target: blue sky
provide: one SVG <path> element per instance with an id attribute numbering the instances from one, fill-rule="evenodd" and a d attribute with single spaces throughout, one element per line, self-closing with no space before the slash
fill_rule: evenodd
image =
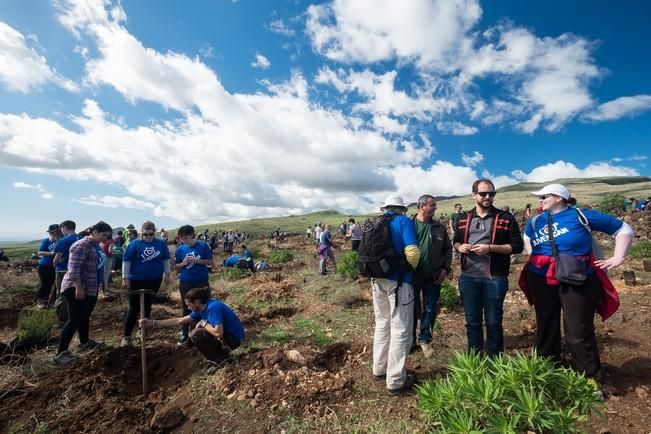
<path id="1" fill-rule="evenodd" d="M 566 2 L 555 1 L 385 0 L 287 1 L 245 0 L 166 1 L 30 0 L 0 3 L 0 192 L 7 205 L 0 216 L 0 237 L 40 233 L 51 223 L 71 218 L 86 226 L 102 218 L 115 226 L 151 219 L 161 227 L 308 212 L 326 208 L 363 212 L 375 209 L 387 194 L 397 192 L 410 201 L 425 192 L 441 195 L 466 194 L 475 177 L 490 176 L 500 185 L 557 178 L 651 174 L 647 166 L 651 118 L 651 57 L 650 2 L 630 2 L 625 9 L 605 0 Z"/>

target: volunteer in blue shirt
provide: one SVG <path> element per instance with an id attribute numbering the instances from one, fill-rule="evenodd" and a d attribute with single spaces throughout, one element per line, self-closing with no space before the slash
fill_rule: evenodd
<path id="1" fill-rule="evenodd" d="M 58 224 L 50 224 L 47 231 L 48 237 L 41 241 L 38 251 L 39 260 L 37 269 L 40 280 L 40 285 L 37 294 L 37 306 L 40 308 L 46 308 L 52 288 L 55 283 L 55 269 L 53 263 L 55 253 L 54 251 L 57 240 L 61 238 L 62 234 Z"/>
<path id="2" fill-rule="evenodd" d="M 607 276 L 601 271 L 614 268 L 622 264 L 632 243 L 633 231 L 629 225 L 611 216 L 595 210 L 580 210 L 568 207 L 570 193 L 566 187 L 560 184 L 551 184 L 531 194 L 538 195 L 543 212 L 528 222 L 525 228 L 525 245 L 531 256 L 526 267 L 526 282 L 535 306 L 537 327 L 536 346 L 539 355 L 560 361 L 561 343 L 561 332 L 560 323 L 562 310 L 566 346 L 572 355 L 573 366 L 590 377 L 600 379 L 600 362 L 594 326 L 594 313 L 603 297 Z M 548 233 L 548 216 L 550 216 L 554 239 L 559 253 L 578 258 L 594 256 L 591 232 L 581 223 L 584 216 L 591 231 L 599 231 L 615 236 L 615 249 L 612 257 L 607 259 L 592 259 L 587 262 L 587 277 L 582 285 L 561 284 L 550 270 L 555 263 Z"/>
<path id="3" fill-rule="evenodd" d="M 210 300 L 210 295 L 207 288 L 195 288 L 188 291 L 184 297 L 184 301 L 189 309 L 190 314 L 182 317 L 162 320 L 145 319 L 138 321 L 142 327 L 162 327 L 187 326 L 194 321 L 198 321 L 196 327 L 189 335 L 192 342 L 208 360 L 218 363 L 228 360 L 231 351 L 239 347 L 245 336 L 244 329 L 240 320 L 231 308 L 219 300 Z"/>
<path id="4" fill-rule="evenodd" d="M 166 243 L 162 240 L 155 237 L 156 230 L 154 222 L 147 221 L 142 224 L 141 233 L 142 239 L 131 241 L 123 255 L 122 264 L 122 273 L 123 279 L 122 286 L 130 291 L 135 291 L 141 289 L 148 289 L 158 294 L 162 281 L 168 285 L 170 270 L 170 253 Z M 130 345 L 132 332 L 138 318 L 140 310 L 140 295 L 132 292 L 129 296 L 129 308 L 124 323 L 124 332 L 121 346 Z M 145 294 L 144 301 L 145 317 L 150 317 L 151 309 L 155 295 Z"/>
<path id="5" fill-rule="evenodd" d="M 67 271 L 68 265 L 70 247 L 82 237 L 76 233 L 76 222 L 69 220 L 65 220 L 59 225 L 63 235 L 57 242 L 55 246 L 55 255 L 53 261 L 56 275 L 55 282 L 57 293 L 57 297 L 55 304 L 60 328 L 67 322 L 67 312 L 61 296 L 61 285 L 63 278 Z"/>
<path id="6" fill-rule="evenodd" d="M 180 291 L 183 315 L 189 315 L 190 312 L 184 300 L 186 294 L 190 289 L 197 288 L 209 288 L 209 271 L 208 267 L 213 265 L 211 248 L 206 242 L 195 240 L 195 231 L 193 227 L 189 225 L 184 225 L 178 229 L 178 238 L 182 244 L 179 245 L 175 253 L 175 268 L 179 273 Z M 179 343 L 186 343 L 188 339 L 189 328 L 189 324 L 183 324 L 181 336 L 179 338 Z"/>

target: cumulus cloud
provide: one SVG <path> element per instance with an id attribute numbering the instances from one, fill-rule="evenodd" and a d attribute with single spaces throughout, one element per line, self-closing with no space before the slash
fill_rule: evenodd
<path id="1" fill-rule="evenodd" d="M 0 83 L 4 84 L 9 90 L 23 93 L 27 93 L 48 83 L 52 83 L 69 91 L 77 91 L 77 85 L 71 81 L 63 77 L 48 65 L 47 60 L 33 48 L 28 46 L 27 40 L 24 35 L 4 22 L 0 22 Z"/>
<path id="2" fill-rule="evenodd" d="M 265 70 L 270 68 L 271 66 L 271 62 L 263 55 L 259 53 L 256 53 L 254 61 L 251 64 L 252 67 Z"/>
<path id="3" fill-rule="evenodd" d="M 473 151 L 475 152 L 471 155 L 468 155 L 464 153 L 462 153 L 462 159 L 463 163 L 467 166 L 473 167 L 477 165 L 483 161 L 484 159 L 484 155 L 477 151 Z"/>
<path id="4" fill-rule="evenodd" d="M 149 202 L 126 196 L 120 197 L 108 195 L 101 196 L 95 195 L 90 195 L 77 200 L 77 202 L 87 205 L 97 206 L 111 208 L 118 208 L 141 209 L 141 210 L 148 209 L 154 209 L 156 204 Z"/>
<path id="5" fill-rule="evenodd" d="M 582 169 L 570 162 L 560 160 L 553 163 L 549 163 L 535 168 L 530 172 L 526 173 L 522 171 L 513 171 L 512 176 L 519 181 L 539 182 L 543 182 L 561 178 L 580 178 L 603 177 L 630 176 L 636 176 L 641 175 L 636 169 L 624 166 L 613 165 L 605 162 L 594 162 Z"/>
<path id="6" fill-rule="evenodd" d="M 620 97 L 600 105 L 594 110 L 588 113 L 586 113 L 585 118 L 593 121 L 610 121 L 619 119 L 623 117 L 632 117 L 643 112 L 651 109 L 651 95 L 635 95 L 637 96 L 625 97 Z"/>
<path id="7" fill-rule="evenodd" d="M 43 188 L 41 184 L 35 184 L 37 185 L 27 183 L 20 181 L 12 183 L 13 187 L 17 189 L 24 189 L 35 190 L 41 193 L 41 198 L 49 200 L 54 198 L 54 195 Z"/>

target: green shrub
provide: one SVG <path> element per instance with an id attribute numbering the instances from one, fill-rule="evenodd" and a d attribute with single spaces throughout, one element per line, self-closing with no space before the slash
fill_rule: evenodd
<path id="1" fill-rule="evenodd" d="M 48 335 L 55 321 L 55 312 L 51 310 L 26 310 L 21 313 L 18 322 L 16 333 L 17 336 L 20 341 L 29 341 L 40 340 Z"/>
<path id="2" fill-rule="evenodd" d="M 651 258 L 651 240 L 641 240 L 636 242 L 635 242 L 631 248 L 630 252 L 630 256 L 634 258 Z"/>
<path id="3" fill-rule="evenodd" d="M 457 288 L 451 281 L 446 280 L 441 284 L 441 289 L 439 301 L 439 305 L 451 309 L 455 306 L 459 304 L 460 301 Z"/>
<path id="4" fill-rule="evenodd" d="M 337 274 L 347 277 L 354 280 L 358 278 L 358 252 L 354 251 L 341 256 L 338 261 L 337 268 Z"/>
<path id="5" fill-rule="evenodd" d="M 271 264 L 276 264 L 289 262 L 293 260 L 293 255 L 291 252 L 284 250 L 275 250 L 269 255 L 268 262 Z"/>
<path id="6" fill-rule="evenodd" d="M 574 370 L 558 367 L 548 359 L 531 354 L 504 355 L 488 359 L 471 351 L 471 353 L 456 353 L 447 368 L 449 372 L 446 378 L 433 382 L 427 382 L 417 388 L 419 409 L 424 412 L 435 430 L 443 432 L 490 432 L 511 433 L 532 431 L 539 432 L 572 433 L 581 431 L 576 425 L 586 420 L 592 412 L 598 412 L 603 403 L 599 397 L 597 383 Z"/>
<path id="7" fill-rule="evenodd" d="M 607 213 L 620 212 L 625 210 L 625 203 L 626 199 L 623 195 L 613 193 L 609 193 L 603 198 L 599 204 L 600 210 Z"/>
<path id="8" fill-rule="evenodd" d="M 230 280 L 237 280 L 243 277 L 248 275 L 248 270 L 241 269 L 236 267 L 228 267 L 223 270 L 223 275 L 225 279 Z"/>

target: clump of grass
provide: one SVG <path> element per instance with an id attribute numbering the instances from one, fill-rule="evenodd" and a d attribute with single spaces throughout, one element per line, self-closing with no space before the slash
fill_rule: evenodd
<path id="1" fill-rule="evenodd" d="M 286 250 L 275 250 L 268 256 L 268 262 L 271 264 L 275 264 L 284 263 L 292 261 L 294 257 L 292 253 Z"/>
<path id="2" fill-rule="evenodd" d="M 631 248 L 630 252 L 630 256 L 634 258 L 651 258 L 651 240 L 641 240 L 635 242 Z"/>
<path id="3" fill-rule="evenodd" d="M 447 309 L 451 309 L 458 305 L 460 301 L 457 288 L 452 282 L 446 280 L 442 283 L 441 288 L 439 300 L 439 304 Z"/>
<path id="4" fill-rule="evenodd" d="M 20 342 L 21 341 L 33 341 L 45 338 L 49 333 L 55 321 L 55 312 L 51 310 L 25 310 L 19 316 L 16 334 Z"/>
<path id="5" fill-rule="evenodd" d="M 603 403 L 599 398 L 597 383 L 574 370 L 558 367 L 548 359 L 539 357 L 535 354 L 521 354 L 488 358 L 472 353 L 456 353 L 447 367 L 449 373 L 447 378 L 425 383 L 417 388 L 419 400 L 418 408 L 426 414 L 433 428 L 445 432 L 496 432 L 511 433 L 532 431 L 539 432 L 572 433 L 581 432 L 577 425 L 586 420 L 592 412 L 598 412 Z"/>
<path id="6" fill-rule="evenodd" d="M 353 251 L 344 255 L 340 256 L 337 266 L 337 274 L 351 279 L 356 280 L 359 274 L 358 269 L 358 252 Z"/>
<path id="7" fill-rule="evenodd" d="M 228 267 L 230 268 L 225 268 L 223 271 L 223 277 L 227 280 L 237 280 L 248 275 L 248 274 L 247 270 L 242 269 L 235 267 Z"/>

